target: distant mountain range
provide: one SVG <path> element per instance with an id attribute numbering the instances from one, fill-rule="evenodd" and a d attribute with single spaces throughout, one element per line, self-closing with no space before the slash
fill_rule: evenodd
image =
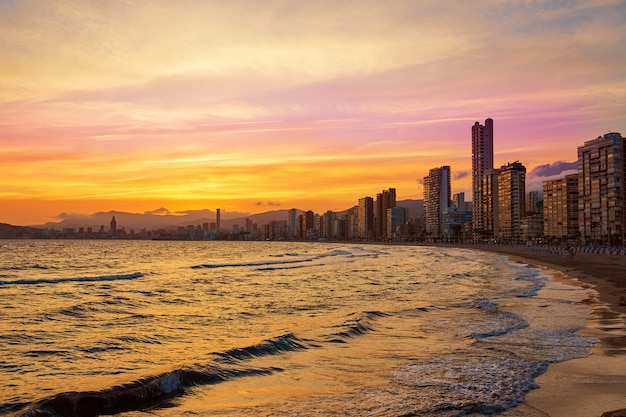
<path id="1" fill-rule="evenodd" d="M 166 229 L 174 229 L 180 227 L 194 226 L 216 222 L 216 210 L 193 210 L 182 212 L 171 212 L 164 208 L 144 213 L 132 213 L 117 211 L 99 212 L 91 215 L 61 214 L 63 220 L 29 227 L 13 226 L 0 224 L 0 237 L 20 236 L 24 234 L 25 229 L 53 229 L 60 230 L 66 228 L 91 228 L 97 232 L 102 226 L 108 231 L 112 217 L 115 216 L 118 229 L 133 230 L 137 232 L 143 229 L 151 230 Z M 221 211 L 221 229 L 231 230 L 234 224 L 244 227 L 247 218 L 259 225 L 267 224 L 273 221 L 280 221 L 288 219 L 289 210 L 277 210 L 256 214 L 237 212 Z M 403 200 L 396 202 L 398 206 L 409 209 L 409 217 L 418 218 L 424 214 L 423 200 Z M 297 214 L 302 214 L 304 210 L 297 210 Z"/>
<path id="2" fill-rule="evenodd" d="M 8 224 L 0 223 L 0 239 L 13 239 L 25 237 L 34 237 L 40 235 L 41 231 L 40 229 L 33 227 L 19 226 L 15 226 Z"/>
<path id="3" fill-rule="evenodd" d="M 118 229 L 133 230 L 138 231 L 143 230 L 174 229 L 191 225 L 196 226 L 205 223 L 216 223 L 216 211 L 210 210 L 198 210 L 172 213 L 162 208 L 157 211 L 140 214 L 117 211 L 100 212 L 90 215 L 79 215 L 65 214 L 63 220 L 59 222 L 51 222 L 41 225 L 33 226 L 39 228 L 59 229 L 70 228 L 92 228 L 95 232 L 103 226 L 108 231 L 113 217 L 115 217 Z M 236 224 L 243 226 L 247 218 L 259 224 L 266 224 L 273 220 L 287 220 L 289 210 L 277 210 L 258 214 L 252 214 L 237 212 L 229 212 L 221 211 L 221 229 L 230 229 Z"/>

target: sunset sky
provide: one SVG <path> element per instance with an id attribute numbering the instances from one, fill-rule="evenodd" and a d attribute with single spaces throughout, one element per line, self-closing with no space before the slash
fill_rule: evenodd
<path id="1" fill-rule="evenodd" d="M 519 160 L 529 169 L 527 190 L 540 189 L 542 180 L 562 175 L 563 162 L 574 162 L 579 144 L 611 131 L 626 133 L 626 1 L 335 1 L 96 1 L 0 0 L 0 222 L 23 225 L 54 221 L 60 213 L 90 213 L 113 210 L 141 213 L 164 207 L 174 211 L 208 208 L 257 213 L 270 210 L 296 208 L 320 212 L 350 208 L 361 198 L 395 186 L 398 199 L 423 198 L 421 181 L 431 168 L 451 165 L 453 193 L 464 191 L 471 200 L 471 125 L 493 117 L 496 166 Z"/>

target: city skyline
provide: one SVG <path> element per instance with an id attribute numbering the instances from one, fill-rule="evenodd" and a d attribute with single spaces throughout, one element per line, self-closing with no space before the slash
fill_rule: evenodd
<path id="1" fill-rule="evenodd" d="M 253 2 L 237 1 L 227 5 L 189 1 L 174 5 L 166 2 L 111 3 L 33 2 L 0 2 L 0 130 L 0 222 L 23 225 L 59 220 L 59 213 L 90 213 L 113 210 L 142 213 L 166 206 L 171 212 L 212 208 L 251 213 L 293 208 L 318 211 L 350 209 L 359 199 L 391 186 L 398 190 L 398 199 L 422 199 L 423 179 L 434 166 L 450 165 L 454 192 L 472 196 L 470 127 L 477 121 L 494 119 L 494 167 L 519 160 L 528 168 L 526 191 L 541 190 L 541 182 L 568 174 L 577 158 L 577 146 L 607 132 L 622 131 L 626 106 L 623 45 L 626 40 L 626 3 L 589 1 L 529 4 L 486 1 L 472 3 L 395 1 L 383 4 L 376 2 L 295 4 L 272 0 L 259 9 Z"/>

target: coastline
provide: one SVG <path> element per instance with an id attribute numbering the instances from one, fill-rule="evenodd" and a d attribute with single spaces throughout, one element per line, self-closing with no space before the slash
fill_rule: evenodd
<path id="1" fill-rule="evenodd" d="M 626 326 L 626 255 L 591 254 L 584 253 L 569 257 L 559 254 L 531 250 L 525 247 L 501 246 L 461 245 L 462 248 L 491 252 L 508 256 L 511 260 L 543 269 L 556 280 L 579 286 L 589 290 L 589 297 L 585 302 L 592 310 L 585 329 L 579 333 L 599 340 L 587 357 L 550 365 L 546 373 L 537 378 L 538 389 L 528 392 L 525 401 L 512 416 L 525 409 L 529 414 L 553 417 L 626 417 Z"/>
<path id="2" fill-rule="evenodd" d="M 560 254 L 548 253 L 540 251 L 531 251 L 528 247 L 516 246 L 481 245 L 462 245 L 458 247 L 505 254 L 513 258 L 523 259 L 525 263 L 536 264 L 554 270 L 559 271 L 566 275 L 579 281 L 584 288 L 594 288 L 599 294 L 600 300 L 610 305 L 612 310 L 626 315 L 626 256 L 622 255 L 579 253 L 571 257 L 564 256 Z M 626 324 L 626 317 L 623 322 Z"/>

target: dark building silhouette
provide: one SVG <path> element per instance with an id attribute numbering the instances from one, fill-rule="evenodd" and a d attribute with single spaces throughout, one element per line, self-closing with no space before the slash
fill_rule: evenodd
<path id="1" fill-rule="evenodd" d="M 364 197 L 358 200 L 357 216 L 358 228 L 358 237 L 365 240 L 369 240 L 373 239 L 375 227 L 374 222 L 375 217 L 374 214 L 374 201 L 372 197 Z"/>
<path id="2" fill-rule="evenodd" d="M 382 193 L 377 194 L 376 201 L 375 223 L 376 229 L 376 236 L 378 240 L 386 240 L 388 233 L 387 210 L 396 207 L 396 188 L 390 188 L 387 190 L 383 190 Z"/>
<path id="3" fill-rule="evenodd" d="M 493 213 L 488 213 L 489 207 L 487 201 L 490 197 L 486 192 L 485 175 L 494 168 L 493 134 L 493 119 L 487 118 L 484 126 L 477 122 L 472 126 L 472 180 L 473 202 L 473 211 L 472 213 L 475 238 L 485 237 L 489 237 L 493 230 L 493 226 L 487 224 L 488 220 L 493 217 Z"/>

